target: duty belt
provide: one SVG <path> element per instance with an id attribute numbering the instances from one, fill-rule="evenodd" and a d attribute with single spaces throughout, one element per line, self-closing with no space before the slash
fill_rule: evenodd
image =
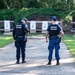
<path id="1" fill-rule="evenodd" d="M 55 39 L 59 37 L 60 36 L 50 36 L 50 39 Z"/>
<path id="2" fill-rule="evenodd" d="M 24 38 L 26 36 L 16 36 L 19 38 Z"/>

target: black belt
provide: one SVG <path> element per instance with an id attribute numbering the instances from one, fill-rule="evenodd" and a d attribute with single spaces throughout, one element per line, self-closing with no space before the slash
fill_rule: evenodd
<path id="1" fill-rule="evenodd" d="M 50 39 L 55 39 L 59 37 L 60 36 L 50 36 Z"/>
<path id="2" fill-rule="evenodd" d="M 26 36 L 16 36 L 20 38 L 24 38 Z"/>

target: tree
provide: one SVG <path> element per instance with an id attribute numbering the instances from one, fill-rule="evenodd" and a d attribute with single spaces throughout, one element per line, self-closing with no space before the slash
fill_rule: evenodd
<path id="1" fill-rule="evenodd" d="M 5 7 L 5 6 L 3 2 L 3 0 L 0 0 L 0 9 L 6 8 Z"/>
<path id="2" fill-rule="evenodd" d="M 74 5 L 73 2 L 73 0 L 66 0 L 67 7 L 66 7 L 68 11 L 71 11 Z"/>
<path id="3" fill-rule="evenodd" d="M 69 11 L 73 9 L 74 6 L 75 8 L 74 0 L 0 0 L 0 4 L 1 8 L 0 6 L 1 10 L 3 8 L 11 9 L 9 8 L 24 8 L 22 7 L 27 8 L 48 8 L 57 9 L 61 9 L 67 11 L 65 10 Z"/>
<path id="4" fill-rule="evenodd" d="M 9 6 L 7 0 L 3 0 L 4 3 L 7 9 L 9 9 Z"/>
<path id="5" fill-rule="evenodd" d="M 21 8 L 21 5 L 20 1 L 22 0 L 3 0 L 3 2 L 5 5 L 7 9 L 14 8 Z"/>

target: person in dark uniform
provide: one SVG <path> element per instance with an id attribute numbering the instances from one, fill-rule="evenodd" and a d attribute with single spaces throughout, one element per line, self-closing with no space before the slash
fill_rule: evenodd
<path id="1" fill-rule="evenodd" d="M 49 25 L 47 29 L 46 36 L 46 42 L 48 42 L 48 34 L 49 36 L 49 44 L 48 48 L 49 52 L 48 61 L 49 59 L 48 65 L 51 65 L 52 56 L 53 52 L 54 47 L 55 49 L 55 57 L 57 61 L 56 65 L 57 65 L 61 64 L 59 62 L 60 58 L 59 54 L 60 44 L 61 38 L 64 34 L 63 30 L 61 28 L 57 23 L 56 25 L 56 20 L 57 20 L 56 16 L 53 16 L 52 19 L 52 24 Z M 60 36 L 57 35 L 61 34 L 60 35 Z"/>
<path id="2" fill-rule="evenodd" d="M 22 20 L 24 24 L 28 31 L 27 19 L 26 18 L 22 18 Z M 26 38 L 25 36 L 26 39 L 26 43 L 27 41 L 27 37 L 28 33 L 26 33 Z"/>
<path id="3" fill-rule="evenodd" d="M 20 55 L 22 52 L 22 63 L 23 63 L 27 62 L 25 60 L 25 53 L 26 41 L 25 36 L 27 32 L 28 34 L 28 31 L 24 24 L 24 19 L 22 19 L 20 23 L 16 24 L 13 29 L 13 38 L 15 43 L 16 51 L 16 60 L 17 58 L 16 64 L 19 64 L 20 62 Z M 20 54 L 20 52 L 21 52 L 21 53 Z"/>

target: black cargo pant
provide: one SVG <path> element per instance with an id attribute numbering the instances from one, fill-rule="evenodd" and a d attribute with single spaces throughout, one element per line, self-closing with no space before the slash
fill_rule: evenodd
<path id="1" fill-rule="evenodd" d="M 26 41 L 24 37 L 17 37 L 15 42 L 16 52 L 16 58 L 18 62 L 20 60 L 20 56 L 22 53 L 22 61 L 26 60 L 25 59 L 25 53 Z"/>

